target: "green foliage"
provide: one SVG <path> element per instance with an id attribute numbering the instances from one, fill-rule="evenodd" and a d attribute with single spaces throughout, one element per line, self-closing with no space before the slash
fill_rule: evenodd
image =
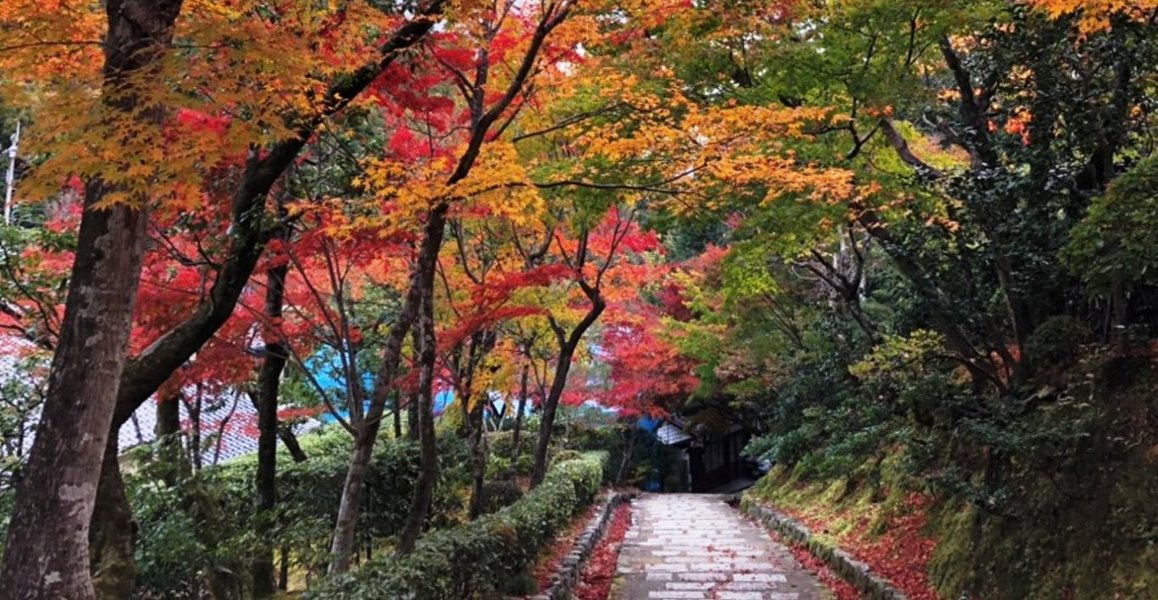
<path id="1" fill-rule="evenodd" d="M 0 425 L 0 492 L 11 488 L 11 478 L 23 464 L 26 443 L 33 438 L 36 421 L 33 417 L 37 414 L 43 397 L 42 379 L 29 375 L 45 368 L 47 364 L 46 356 L 35 354 L 24 359 L 16 356 L 0 358 Z"/>
<path id="2" fill-rule="evenodd" d="M 1155 217 L 1158 213 L 1158 156 L 1151 156 L 1138 164 L 1114 181 L 1108 192 L 1092 202 L 1087 215 L 1072 231 L 1063 255 L 1066 265 L 1088 283 L 1092 292 L 1105 295 L 1125 292 L 1139 285 L 1158 283 L 1158 236 L 1154 235 Z"/>
<path id="3" fill-rule="evenodd" d="M 162 482 L 167 466 L 159 462 L 145 462 L 142 470 L 127 477 L 128 492 L 141 532 L 135 551 L 140 571 L 138 588 L 142 597 L 182 597 L 199 588 L 206 574 L 217 574 L 216 579 L 234 579 L 237 586 L 243 585 L 254 540 L 252 492 L 257 458 L 248 456 L 227 464 L 190 475 L 170 486 Z M 294 566 L 314 573 L 324 572 L 329 556 L 329 547 L 350 455 L 351 439 L 343 430 L 335 429 L 301 438 L 308 460 L 298 464 L 279 449 L 278 488 L 279 508 L 271 534 L 276 547 L 290 547 Z M 418 473 L 418 447 L 408 440 L 382 440 L 377 443 L 367 473 L 364 505 L 355 537 L 360 548 L 381 545 L 401 530 Z M 439 438 L 442 463 L 430 524 L 437 527 L 458 523 L 463 511 L 467 479 L 465 444 L 457 436 L 446 435 Z"/>
<path id="4" fill-rule="evenodd" d="M 139 527 L 139 536 L 134 550 L 138 568 L 137 595 L 142 598 L 194 598 L 207 580 L 235 589 L 243 589 L 248 549 L 255 541 L 246 526 L 249 517 L 251 488 L 249 481 L 237 479 L 217 470 L 208 471 L 183 481 L 176 487 L 170 487 L 147 470 L 130 480 L 130 499 Z"/>
<path id="5" fill-rule="evenodd" d="M 1152 498 L 1158 489 L 1153 473 L 1154 432 L 1136 424 L 1157 409 L 1158 373 L 1145 361 L 1098 353 L 1086 357 L 1069 377 L 1076 385 L 1073 397 L 1064 396 L 1040 411 L 1011 410 L 982 426 L 980 420 L 970 423 L 963 443 L 986 443 L 998 455 L 986 470 L 996 485 L 988 488 L 975 484 L 959 494 L 971 507 L 948 501 L 934 526 L 941 541 L 929 571 L 947 598 L 969 589 L 973 597 L 1051 599 L 1067 588 L 1075 599 L 1094 600 L 1107 597 L 1150 598 L 1158 585 L 1153 566 L 1155 544 L 1158 538 Z"/>
<path id="6" fill-rule="evenodd" d="M 483 506 L 483 513 L 488 514 L 515 503 L 524 495 L 522 490 L 517 483 L 507 480 L 499 480 L 497 481 L 487 481 L 482 488 Z"/>
<path id="7" fill-rule="evenodd" d="M 525 419 L 521 433 L 520 452 L 516 463 L 512 465 L 510 457 L 513 453 L 513 431 L 505 430 L 486 434 L 488 450 L 487 460 L 486 477 L 492 480 L 507 478 L 514 476 L 529 476 L 533 470 L 534 460 L 534 446 L 538 430 L 538 419 Z M 559 438 L 555 437 L 552 442 L 558 442 Z"/>
<path id="8" fill-rule="evenodd" d="M 591 502 L 600 488 L 608 458 L 607 453 L 587 453 L 578 458 L 557 463 L 541 484 L 517 502 L 494 513 L 458 527 L 430 532 L 421 539 L 412 553 L 402 557 L 383 557 L 370 562 L 353 574 L 332 579 L 306 595 L 309 600 L 392 598 L 422 600 L 438 600 L 469 597 L 473 594 L 497 591 L 514 592 L 506 587 L 520 581 L 520 577 L 556 535 L 567 525 L 578 510 Z"/>
<path id="9" fill-rule="evenodd" d="M 860 361 L 850 367 L 850 373 L 864 381 L 880 381 L 886 379 L 902 381 L 910 381 L 926 374 L 930 366 L 929 356 L 944 351 L 944 337 L 934 331 L 918 330 L 907 336 L 889 336 Z"/>
<path id="10" fill-rule="evenodd" d="M 1084 346 L 1093 340 L 1093 333 L 1084 323 L 1070 316 L 1062 315 L 1050 319 L 1041 324 L 1027 340 L 1026 349 L 1040 367 L 1062 365 L 1070 362 L 1079 356 Z"/>
<path id="11" fill-rule="evenodd" d="M 35 433 L 36 417 L 43 399 L 43 378 L 30 376 L 46 368 L 48 357 L 39 352 L 21 358 L 16 348 L 8 347 L 13 355 L 0 357 L 0 552 L 3 548 L 15 494 L 15 477 L 24 464 L 28 443 Z M 0 294 L 0 304 L 4 300 Z M 4 240 L 0 240 L 1 248 Z"/>
<path id="12" fill-rule="evenodd" d="M 1061 597 L 1089 600 L 1111 597 L 1149 598 L 1158 583 L 1153 566 L 1156 531 L 1152 498 L 1158 489 L 1153 473 L 1155 441 L 1153 428 L 1137 426 L 1157 409 L 1158 372 L 1146 358 L 1124 358 L 1105 351 L 1087 354 L 1068 376 L 1072 395 L 1034 397 L 1027 401 L 994 402 L 961 418 L 955 428 L 913 427 L 913 439 L 836 477 L 779 466 L 753 488 L 752 495 L 780 506 L 805 512 L 824 521 L 828 535 L 851 535 L 868 542 L 885 531 L 878 527 L 887 516 L 896 513 L 897 500 L 917 491 L 935 498 L 925 532 L 938 542 L 928 564 L 928 579 L 942 598 L 971 598 L 1051 600 Z"/>

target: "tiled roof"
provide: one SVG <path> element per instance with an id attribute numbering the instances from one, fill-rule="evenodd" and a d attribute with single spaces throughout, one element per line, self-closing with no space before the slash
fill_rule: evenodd
<path id="1" fill-rule="evenodd" d="M 35 347 L 29 342 L 16 336 L 0 334 L 0 401 L 6 411 L 24 411 L 31 405 L 30 399 L 35 398 L 37 380 L 29 377 L 24 358 Z M 0 441 L 0 457 L 9 457 L 23 454 L 31 445 L 38 409 L 33 409 L 33 416 L 25 420 L 23 431 L 15 430 L 5 430 Z"/>
<path id="2" fill-rule="evenodd" d="M 656 435 L 660 442 L 666 445 L 676 445 L 693 440 L 694 436 L 683 429 L 674 423 L 665 421 L 656 431 Z"/>
<path id="3" fill-rule="evenodd" d="M 223 393 L 201 394 L 200 433 L 202 440 L 202 464 L 209 465 L 228 461 L 242 455 L 256 452 L 258 435 L 256 410 L 247 396 L 235 390 L 229 390 Z M 0 389 L 13 382 L 35 386 L 41 384 L 44 374 L 30 372 L 21 363 L 21 358 L 34 348 L 30 343 L 14 336 L 0 334 Z M 118 445 L 121 452 L 156 440 L 156 403 L 152 400 L 140 406 L 119 432 Z M 188 434 L 194 429 L 188 405 L 197 399 L 198 393 L 194 385 L 185 390 L 187 401 L 182 403 L 180 410 L 182 429 Z M 34 417 L 29 422 L 29 433 L 23 442 L 24 452 L 31 448 Z M 312 429 L 322 424 L 318 420 L 310 419 L 298 429 Z"/>
<path id="4" fill-rule="evenodd" d="M 225 461 L 250 452 L 255 452 L 257 447 L 256 424 L 256 412 L 250 400 L 242 394 L 230 393 L 201 398 L 200 433 L 203 445 L 202 460 L 205 465 Z M 156 439 L 156 425 L 157 407 L 155 398 L 141 405 L 119 432 L 118 446 L 122 452 L 142 444 L 150 443 Z M 183 400 L 179 409 L 183 431 L 189 436 L 193 428 L 188 404 Z M 191 402 L 196 400 L 197 390 L 191 389 L 185 391 Z"/>
<path id="5" fill-rule="evenodd" d="M 247 395 L 234 389 L 218 394 L 203 394 L 201 398 L 200 431 L 202 442 L 202 462 L 207 465 L 222 463 L 257 451 L 258 433 L 256 409 Z M 156 437 L 156 405 L 153 400 L 141 406 L 119 431 L 119 447 L 122 452 L 136 446 L 154 441 Z M 187 436 L 191 434 L 193 424 L 189 408 L 195 402 L 198 392 L 193 386 L 185 390 L 185 399 L 179 408 L 182 429 Z M 309 419 L 298 427 L 298 431 L 314 429 L 322 424 L 319 420 Z"/>

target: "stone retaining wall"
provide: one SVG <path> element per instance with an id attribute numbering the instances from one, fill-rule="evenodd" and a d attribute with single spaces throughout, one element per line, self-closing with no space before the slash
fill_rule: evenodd
<path id="1" fill-rule="evenodd" d="M 870 600 L 906 600 L 906 596 L 896 589 L 885 579 L 873 573 L 869 565 L 857 560 L 845 551 L 817 539 L 804 524 L 783 513 L 754 501 L 744 496 L 739 502 L 740 510 L 765 526 L 793 542 L 801 544 L 811 553 L 821 559 L 839 575 L 859 590 Z"/>
<path id="2" fill-rule="evenodd" d="M 570 598 L 573 590 L 579 581 L 582 568 L 604 535 L 614 513 L 615 508 L 633 498 L 633 494 L 620 492 L 609 494 L 602 502 L 596 513 L 591 519 L 583 533 L 577 537 L 571 550 L 561 561 L 551 578 L 548 587 L 538 595 L 532 597 L 532 600 L 566 600 Z"/>

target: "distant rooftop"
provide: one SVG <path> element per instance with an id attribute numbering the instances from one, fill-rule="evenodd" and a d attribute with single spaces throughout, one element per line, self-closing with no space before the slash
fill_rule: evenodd
<path id="1" fill-rule="evenodd" d="M 226 462 L 243 455 L 256 452 L 258 435 L 256 411 L 251 401 L 245 394 L 232 390 L 224 393 L 202 395 L 199 421 L 202 444 L 202 463 L 208 465 Z M 29 370 L 23 359 L 36 350 L 33 344 L 17 336 L 0 334 L 0 400 L 5 400 L 5 396 L 25 395 L 33 393 L 43 385 L 44 374 Z M 152 400 L 141 405 L 119 432 L 118 445 L 121 452 L 154 441 L 156 437 L 156 403 Z M 189 407 L 196 399 L 197 390 L 191 386 L 186 392 L 186 399 L 180 407 L 182 429 L 188 434 L 194 429 Z M 21 442 L 25 452 L 31 447 L 33 435 L 29 430 Z M 322 425 L 318 419 L 309 419 L 301 428 L 308 430 Z M 29 429 L 33 429 L 32 424 L 38 417 L 34 415 L 29 420 Z M 47 370 L 47 359 L 43 367 Z"/>

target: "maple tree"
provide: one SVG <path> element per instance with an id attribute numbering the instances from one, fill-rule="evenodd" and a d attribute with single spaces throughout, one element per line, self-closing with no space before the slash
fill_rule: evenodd
<path id="1" fill-rule="evenodd" d="M 1029 4 L 1038 7 L 1054 18 L 1075 14 L 1080 15 L 1079 28 L 1086 33 L 1103 30 L 1111 26 L 1113 19 L 1124 18 L 1142 21 L 1150 20 L 1152 23 L 1154 9 L 1158 9 L 1158 4 L 1151 0 L 1122 1 L 1118 0 L 1029 0 Z"/>
<path id="2" fill-rule="evenodd" d="M 593 223 L 580 221 L 577 225 L 579 231 L 556 230 L 551 234 L 561 262 L 573 273 L 571 291 L 563 298 L 563 306 L 545 316 L 557 347 L 554 369 L 549 378 L 548 391 L 542 399 L 540 429 L 535 452 L 535 464 L 532 474 L 532 483 L 540 482 L 546 471 L 548 452 L 556 411 L 565 391 L 574 357 L 584 336 L 606 309 L 608 304 L 607 289 L 616 287 L 615 279 L 622 276 L 623 253 L 628 249 L 645 250 L 648 243 L 637 241 L 638 233 L 633 209 L 624 211 L 614 206 L 605 217 Z"/>
<path id="3" fill-rule="evenodd" d="M 469 74 L 447 67 L 458 79 L 467 109 L 465 115 L 469 124 L 461 141 L 450 145 L 452 160 L 434 158 L 428 166 L 430 179 L 423 185 L 399 188 L 385 185 L 392 170 L 388 162 L 373 169 L 373 183 L 387 192 L 414 194 L 416 202 L 401 204 L 423 207 L 419 212 L 425 219 L 415 264 L 402 309 L 389 334 L 367 415 L 368 425 L 358 438 L 336 529 L 331 572 L 346 571 L 366 460 L 375 438 L 391 381 L 398 366 L 402 342 L 413 326 L 419 371 L 417 379 L 420 439 L 423 466 L 411 513 L 398 545 L 399 552 L 406 553 L 412 549 L 425 520 L 437 471 L 432 409 L 437 345 L 434 318 L 434 278 L 447 219 L 453 200 L 490 187 L 489 182 L 478 188 L 477 175 L 471 175 L 493 127 L 499 126 L 520 97 L 532 73 L 540 68 L 541 52 L 551 33 L 567 18 L 572 6 L 565 2 L 542 7 L 538 14 L 530 13 L 526 20 L 506 17 L 516 8 L 512 5 L 480 14 L 478 29 L 459 32 L 470 40 L 473 35 L 481 45 L 474 68 Z M 528 45 L 521 55 L 511 61 L 516 65 L 511 80 L 500 86 L 496 99 L 491 91 L 491 48 L 507 24 L 532 26 Z"/>
<path id="4" fill-rule="evenodd" d="M 619 311 L 619 318 L 607 322 L 600 340 L 600 362 L 608 368 L 607 379 L 600 390 L 593 390 L 592 399 L 604 406 L 618 409 L 620 416 L 629 419 L 641 416 L 664 417 L 680 407 L 699 382 L 694 376 L 695 362 L 681 350 L 678 340 L 671 339 L 662 322 L 664 318 L 654 306 L 634 305 Z"/>
<path id="5" fill-rule="evenodd" d="M 473 225 L 461 219 L 452 225 L 454 270 L 442 266 L 439 273 L 445 298 L 441 304 L 449 311 L 449 329 L 440 333 L 440 358 L 449 388 L 454 390 L 456 402 L 460 408 L 463 427 L 471 449 L 473 483 L 469 513 L 472 519 L 479 516 L 483 508 L 483 490 L 487 457 L 485 442 L 485 414 L 492 401 L 489 390 L 502 387 L 502 377 L 512 374 L 501 369 L 502 357 L 516 354 L 515 343 L 502 334 L 502 329 L 512 321 L 543 314 L 545 309 L 533 301 L 532 290 L 550 286 L 567 277 L 567 269 L 561 264 L 542 265 L 523 271 L 527 264 L 516 252 L 517 237 L 495 234 L 494 228 L 505 229 L 502 222 L 492 217 Z M 526 373 L 524 369 L 521 392 L 520 413 L 526 404 Z M 461 277 L 462 284 L 454 285 L 454 276 Z M 508 223 L 513 234 L 518 235 L 513 223 Z"/>
<path id="6" fill-rule="evenodd" d="M 5 59 L 6 71 L 30 74 L 29 80 L 4 79 L 6 95 L 34 105 L 36 126 L 59 134 L 33 137 L 47 144 L 33 147 L 50 158 L 37 167 L 38 180 L 51 184 L 74 172 L 92 178 L 86 185 L 85 211 L 77 259 L 104 258 L 90 250 L 100 229 L 131 236 L 112 246 L 124 252 L 118 286 L 94 285 L 116 299 L 125 335 L 110 337 L 108 372 L 94 378 L 110 386 L 107 391 L 95 390 L 94 417 L 83 422 L 103 429 L 106 407 L 116 428 L 228 319 L 257 260 L 265 235 L 259 213 L 270 188 L 326 117 L 339 111 L 391 64 L 401 48 L 414 44 L 433 24 L 423 16 L 440 12 L 441 2 L 422 7 L 415 20 L 404 21 L 360 3 L 353 19 L 324 10 L 287 10 L 274 21 L 257 6 L 226 6 L 211 2 L 148 4 L 129 2 L 111 5 L 105 36 L 100 12 L 88 5 L 67 11 L 37 3 L 14 2 L 4 5 L 3 23 L 25 23 Z M 164 199 L 169 207 L 200 197 L 188 180 L 206 147 L 230 156 L 243 155 L 247 146 L 252 148 L 234 194 L 232 250 L 203 305 L 127 365 L 128 380 L 119 385 L 143 239 L 144 206 Z M 49 596 L 92 597 L 87 565 L 88 526 L 59 521 L 76 535 L 52 537 L 70 553 L 52 552 L 63 564 L 31 566 L 45 553 L 20 540 L 29 517 L 9 533 L 14 545 L 30 551 L 6 554 L 11 562 L 22 556 L 29 568 L 48 570 L 38 575 L 6 561 L 5 589 L 40 589 Z M 222 149 L 216 121 L 174 139 L 165 132 L 164 108 L 191 104 L 209 116 L 225 111 L 244 113 L 247 119 L 229 119 L 231 143 Z M 243 31 L 254 57 L 280 57 L 279 70 L 239 56 L 225 72 L 238 78 L 223 86 L 218 61 L 228 59 L 231 46 L 213 41 Z M 69 512 L 73 519 L 88 521 L 96 488 L 80 482 L 79 510 Z M 194 67 L 182 81 L 193 82 L 191 91 L 153 84 L 179 67 Z M 86 94 L 85 89 L 102 89 L 101 74 L 89 67 L 97 38 L 106 50 L 103 95 Z M 174 34 L 203 54 L 178 58 L 163 52 Z M 383 41 L 364 39 L 359 24 L 365 20 L 382 24 L 382 30 L 395 32 Z M 69 285 L 76 290 L 87 289 L 84 277 L 100 271 L 78 261 Z M 320 57 L 301 29 L 318 32 L 333 44 Z M 75 152 L 74 148 L 105 140 L 121 140 L 105 152 Z M 104 496 L 116 503 L 119 473 L 104 476 Z M 48 61 L 40 51 L 44 39 L 59 39 L 61 51 Z M 105 451 L 81 447 L 74 460 L 99 459 Z M 48 96 L 57 101 L 37 101 L 29 96 L 41 90 L 78 92 Z M 67 101 L 91 98 L 94 111 L 79 111 Z M 45 410 L 70 412 L 55 392 Z M 80 127 L 63 119 L 66 114 L 83 114 L 91 120 Z M 56 353 L 64 357 L 75 342 L 62 336 Z M 49 472 L 33 464 L 27 487 Z M 286 106 L 275 99 L 286 100 L 304 116 L 286 119 Z M 213 96 L 196 93 L 203 81 L 215 81 Z M 129 17 L 153 27 L 137 31 L 127 27 Z M 85 436 L 103 447 L 108 431 Z M 47 587 L 16 581 L 40 581 L 50 573 L 54 581 Z M 108 396 L 117 400 L 115 412 L 102 403 Z M 105 461 L 105 471 L 116 471 L 115 458 Z M 38 437 L 41 446 L 53 443 L 47 433 Z M 299 47 L 301 54 L 290 60 L 289 46 Z M 98 470 L 89 467 L 79 469 L 85 478 Z M 66 322 L 78 309 L 65 308 Z M 183 7 L 190 19 L 176 20 Z M 113 218 L 118 228 L 99 224 Z M 335 77 L 350 69 L 352 77 Z M 61 369 L 74 361 L 60 360 Z M 51 473 L 70 472 L 56 467 Z"/>

